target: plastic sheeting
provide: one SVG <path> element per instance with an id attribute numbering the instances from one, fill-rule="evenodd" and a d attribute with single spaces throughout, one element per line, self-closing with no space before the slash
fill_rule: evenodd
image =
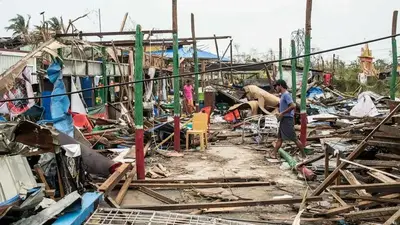
<path id="1" fill-rule="evenodd" d="M 368 93 L 363 92 L 358 96 L 358 100 L 356 105 L 350 110 L 350 114 L 351 116 L 360 117 L 366 117 L 364 116 L 373 117 L 374 117 L 380 114 L 379 113 L 374 103 Z"/>
<path id="2" fill-rule="evenodd" d="M 51 111 L 51 115 L 54 123 L 54 127 L 59 131 L 64 133 L 72 137 L 73 137 L 73 123 L 72 116 L 68 112 L 70 105 L 69 99 L 67 95 L 63 95 L 61 96 L 51 97 L 51 106 L 50 104 Z M 62 94 L 66 93 L 65 85 L 62 79 L 61 66 L 58 62 L 55 62 L 51 65 L 50 65 L 47 71 L 50 82 L 52 82 L 54 86 L 53 90 L 52 95 Z"/>
<path id="3" fill-rule="evenodd" d="M 82 114 L 87 114 L 86 109 L 79 94 L 76 93 L 71 95 L 71 111 L 74 112 Z M 74 92 L 78 90 L 75 84 L 73 77 L 71 77 L 71 92 Z M 76 79 L 79 80 L 79 79 L 80 78 Z"/>

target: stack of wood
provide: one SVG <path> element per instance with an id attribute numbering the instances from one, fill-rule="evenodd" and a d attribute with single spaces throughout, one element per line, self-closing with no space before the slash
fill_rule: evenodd
<path id="1" fill-rule="evenodd" d="M 350 132 L 346 137 L 346 141 L 351 140 L 357 143 L 356 147 L 350 151 L 340 151 L 335 149 L 334 145 L 325 143 L 329 139 L 325 137 L 311 136 L 311 140 L 315 140 L 320 139 L 322 148 L 325 152 L 306 163 L 319 160 L 325 156 L 325 178 L 321 184 L 314 190 L 311 196 L 318 196 L 322 194 L 328 194 L 330 201 L 330 207 L 327 209 L 322 209 L 318 206 L 314 207 L 314 216 L 332 218 L 339 218 L 359 224 L 365 224 L 369 222 L 380 222 L 386 225 L 393 224 L 400 221 L 400 126 L 393 117 L 400 106 L 399 104 L 386 118 L 380 120 L 379 124 L 373 127 L 374 122 L 369 122 L 351 126 L 337 130 L 335 133 L 340 136 L 342 132 Z M 336 166 L 331 171 L 329 166 L 330 156 L 336 156 Z M 355 136 L 352 131 L 359 133 Z M 363 129 L 365 132 L 358 132 Z"/>

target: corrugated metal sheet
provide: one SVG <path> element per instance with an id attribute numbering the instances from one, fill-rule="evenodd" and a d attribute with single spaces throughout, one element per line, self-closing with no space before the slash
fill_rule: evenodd
<path id="1" fill-rule="evenodd" d="M 0 157 L 0 169 L 1 173 L 0 180 L 0 202 L 3 202 L 17 195 L 33 188 L 37 187 L 37 184 L 35 180 L 32 172 L 27 161 L 26 157 L 22 157 L 21 155 L 17 155 L 13 156 L 4 156 Z"/>
<path id="2" fill-rule="evenodd" d="M 25 52 L 19 52 L 8 51 L 10 50 L 5 51 L 0 50 L 0 74 L 7 70 L 7 69 L 15 64 L 24 57 L 27 53 Z M 33 58 L 29 60 L 27 66 L 31 69 L 32 73 L 36 73 L 36 60 L 37 59 Z M 32 84 L 36 84 L 38 83 L 36 75 L 31 75 L 30 80 Z"/>

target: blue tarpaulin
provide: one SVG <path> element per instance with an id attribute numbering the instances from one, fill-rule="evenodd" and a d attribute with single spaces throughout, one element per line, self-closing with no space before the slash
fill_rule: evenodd
<path id="1" fill-rule="evenodd" d="M 57 130 L 66 134 L 73 137 L 73 121 L 72 117 L 68 112 L 70 105 L 69 99 L 67 95 L 63 95 L 61 96 L 51 97 L 51 101 L 50 108 L 52 121 L 39 121 L 38 123 L 40 124 L 48 122 L 52 122 Z M 47 70 L 47 72 L 50 82 L 52 82 L 54 86 L 53 93 L 52 91 L 51 95 L 63 94 L 66 93 L 65 85 L 62 79 L 61 66 L 58 62 L 54 62 Z"/>
<path id="2" fill-rule="evenodd" d="M 179 57 L 182 58 L 193 58 L 193 49 L 192 47 L 188 48 L 180 47 L 178 50 Z M 216 56 L 215 54 L 205 51 L 197 49 L 198 58 L 201 59 L 211 59 L 218 60 L 217 54 Z M 164 55 L 164 57 L 171 58 L 173 58 L 173 49 L 168 49 L 164 51 L 157 51 L 147 52 L 150 53 L 153 55 L 160 55 L 158 56 Z M 220 60 L 227 62 L 231 60 L 228 58 L 224 58 Z"/>

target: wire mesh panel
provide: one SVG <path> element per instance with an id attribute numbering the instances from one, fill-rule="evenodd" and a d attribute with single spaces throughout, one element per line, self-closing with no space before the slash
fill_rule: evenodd
<path id="1" fill-rule="evenodd" d="M 150 211 L 140 210 L 122 209 L 102 208 L 98 208 L 92 215 L 85 224 L 88 225 L 139 225 L 143 224 L 150 225 L 249 225 L 249 223 L 245 223 L 225 220 L 217 218 L 208 217 L 193 215 L 173 213 L 168 212 Z"/>

